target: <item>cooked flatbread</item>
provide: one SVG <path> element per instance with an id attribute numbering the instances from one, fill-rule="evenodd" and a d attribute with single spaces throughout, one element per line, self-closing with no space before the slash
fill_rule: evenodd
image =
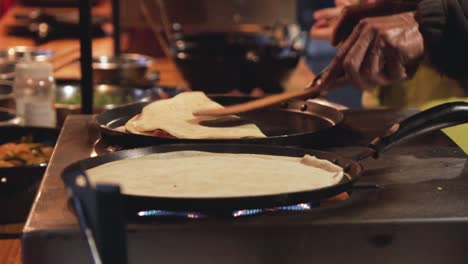
<path id="1" fill-rule="evenodd" d="M 147 132 L 139 131 L 135 126 L 135 121 L 139 119 L 140 118 L 140 114 L 139 114 L 135 116 L 128 121 L 125 126 L 125 130 L 129 132 L 134 134 L 145 135 L 152 135 L 152 133 L 151 132 Z"/>
<path id="2" fill-rule="evenodd" d="M 137 134 L 150 135 L 156 130 L 162 130 L 177 138 L 192 139 L 227 139 L 250 138 L 259 138 L 266 137 L 255 124 L 242 122 L 231 122 L 240 119 L 235 116 L 227 117 L 230 122 L 226 122 L 226 117 L 219 118 L 197 118 L 192 114 L 195 110 L 204 109 L 211 109 L 224 108 L 221 105 L 211 100 L 202 92 L 184 92 L 170 99 L 156 101 L 144 107 L 141 113 L 128 121 L 125 126 L 127 131 Z"/>
<path id="3" fill-rule="evenodd" d="M 112 162 L 104 164 L 88 170 L 87 173 L 92 184 L 101 183 L 119 184 L 124 194 L 163 197 L 209 198 L 220 197 L 234 197 L 286 193 L 316 189 L 337 184 L 343 177 L 343 169 L 330 162 L 307 155 L 302 158 L 251 154 L 234 154 L 191 151 L 178 151 L 174 152 L 148 155 L 143 157 Z"/>

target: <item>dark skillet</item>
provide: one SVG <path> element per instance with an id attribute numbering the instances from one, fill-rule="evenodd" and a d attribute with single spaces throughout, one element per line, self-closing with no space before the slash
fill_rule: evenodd
<path id="1" fill-rule="evenodd" d="M 87 159 L 73 164 L 65 169 L 62 176 L 67 185 L 72 189 L 74 195 L 80 199 L 86 199 L 86 194 L 92 190 L 87 179 L 85 170 L 108 162 L 141 156 L 149 154 L 185 150 L 194 150 L 225 153 L 241 153 L 264 154 L 299 157 L 309 154 L 328 160 L 342 167 L 346 173 L 346 177 L 338 184 L 326 188 L 290 193 L 282 193 L 273 195 L 223 198 L 175 198 L 122 195 L 126 212 L 129 217 L 135 216 L 138 212 L 153 209 L 180 210 L 194 210 L 204 212 L 224 212 L 239 209 L 266 208 L 316 201 L 324 198 L 333 196 L 345 191 L 350 191 L 362 173 L 362 168 L 359 161 L 372 156 L 376 157 L 395 144 L 410 138 L 430 131 L 468 122 L 468 103 L 459 102 L 442 105 L 417 114 L 391 127 L 384 136 L 376 138 L 368 147 L 366 151 L 353 158 L 344 158 L 334 153 L 324 152 L 299 148 L 272 146 L 227 144 L 202 144 L 166 145 L 122 151 L 94 158 Z M 77 184 L 77 179 L 81 179 L 82 185 Z"/>
<path id="2" fill-rule="evenodd" d="M 175 42 L 171 45 L 173 58 L 178 68 L 193 90 L 199 90 L 209 93 L 224 93 L 234 89 L 239 89 L 243 92 L 248 93 L 256 87 L 260 87 L 268 93 L 275 93 L 283 91 L 282 82 L 295 68 L 304 50 L 294 45 L 295 40 L 285 46 L 279 44 L 282 40 L 265 33 L 227 32 L 198 32 L 186 33 L 182 32 L 175 35 Z"/>
<path id="3" fill-rule="evenodd" d="M 46 168 L 47 163 L 35 166 L 25 166 L 5 168 L 0 168 L 0 223 L 20 222 L 26 220 L 27 215 L 40 183 Z M 58 137 L 59 129 L 32 127 L 10 126 L 4 126 L 0 128 L 0 144 L 18 141 L 22 136 L 32 136 L 32 141 L 45 144 L 45 145 L 54 146 Z"/>
<path id="4" fill-rule="evenodd" d="M 263 138 L 237 139 L 229 140 L 225 139 L 211 140 L 197 140 L 166 138 L 162 137 L 138 135 L 116 131 L 115 128 L 122 126 L 131 118 L 140 113 L 142 108 L 149 103 L 138 103 L 120 107 L 101 113 L 96 116 L 96 121 L 102 133 L 102 137 L 108 144 L 121 146 L 126 148 L 135 147 L 151 146 L 165 144 L 189 144 L 214 143 L 223 144 L 227 143 L 244 144 L 258 144 L 298 146 L 312 140 L 318 132 L 322 132 L 333 127 L 342 122 L 344 115 L 340 112 L 333 108 L 315 103 L 300 101 L 290 101 L 289 103 L 259 111 L 248 113 L 241 115 L 242 119 L 255 123 L 267 137 Z M 210 98 L 223 105 L 230 105 L 248 101 L 254 99 L 251 97 L 244 97 L 211 95 Z"/>

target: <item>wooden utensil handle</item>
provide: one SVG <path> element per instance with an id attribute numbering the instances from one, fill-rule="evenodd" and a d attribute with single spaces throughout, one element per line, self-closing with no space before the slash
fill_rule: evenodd
<path id="1" fill-rule="evenodd" d="M 198 116 L 217 116 L 232 115 L 251 111 L 264 108 L 271 106 L 276 105 L 288 100 L 303 98 L 307 98 L 316 97 L 320 95 L 320 90 L 317 90 L 315 86 L 303 90 L 288 92 L 270 96 L 249 102 L 241 104 L 230 106 L 225 108 L 209 110 L 202 110 L 194 112 L 193 115 Z"/>

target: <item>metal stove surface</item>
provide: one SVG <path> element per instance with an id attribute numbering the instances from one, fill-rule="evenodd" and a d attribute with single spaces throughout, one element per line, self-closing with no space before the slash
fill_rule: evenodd
<path id="1" fill-rule="evenodd" d="M 189 219 L 178 219 L 177 224 L 185 227 L 183 233 L 178 233 L 176 242 L 173 237 L 174 233 L 167 233 L 157 223 L 165 217 L 173 220 L 162 222 L 165 226 L 174 224 L 173 219 L 188 216 L 159 211 L 147 212 L 148 222 L 154 221 L 151 228 L 142 228 L 137 224 L 131 224 L 130 229 L 137 234 L 144 230 L 168 242 L 167 246 L 157 243 L 158 248 L 165 248 L 158 256 L 162 259 L 184 262 L 189 260 L 179 254 L 187 255 L 197 263 L 213 260 L 225 263 L 309 263 L 315 261 L 319 263 L 339 263 L 355 259 L 362 263 L 423 263 L 468 263 L 468 253 L 463 246 L 468 244 L 468 161 L 463 153 L 455 148 L 419 148 L 408 147 L 389 152 L 379 160 L 364 161 L 365 174 L 348 199 L 343 201 L 323 202 L 319 204 L 305 204 L 298 207 L 250 210 L 241 210 L 233 213 L 233 220 L 213 218 L 191 213 Z M 350 156 L 358 151 L 356 147 L 332 148 L 345 156 Z M 153 239 L 148 238 L 144 243 L 139 240 L 137 248 L 141 251 L 146 243 L 155 243 Z M 170 248 L 171 242 L 174 247 L 184 248 L 183 252 Z M 149 260 L 143 257 L 138 259 L 144 262 Z"/>
<path id="2" fill-rule="evenodd" d="M 128 223 L 128 240 L 130 263 L 345 263 L 468 263 L 468 171 L 468 159 L 464 153 L 439 132 L 428 136 L 417 142 L 410 142 L 386 153 L 380 160 L 368 160 L 363 163 L 365 173 L 348 200 L 299 211 L 285 210 L 261 213 L 250 217 L 189 219 L 163 221 L 150 218 L 146 221 Z M 66 200 L 66 192 L 59 177 L 61 169 L 72 162 L 89 156 L 92 151 L 98 151 L 93 146 L 99 136 L 88 131 L 91 118 L 76 116 L 70 118 L 64 128 L 38 197 L 24 232 L 23 245 L 23 263 L 91 263 L 89 251 L 82 235 L 78 228 L 75 215 Z M 327 149 L 349 157 L 363 149 L 358 146 L 378 132 L 374 127 L 385 126 L 408 113 L 385 111 L 366 111 L 362 112 L 348 112 L 342 130 L 328 134 L 335 144 L 340 147 Z M 350 138 L 356 139 L 349 145 Z"/>

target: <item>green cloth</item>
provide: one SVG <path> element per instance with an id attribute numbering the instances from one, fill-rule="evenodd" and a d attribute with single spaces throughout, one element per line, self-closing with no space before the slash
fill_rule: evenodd
<path id="1" fill-rule="evenodd" d="M 468 154 L 468 124 L 465 124 L 461 125 L 444 129 L 442 131 L 449 137 L 467 154 Z M 468 102 L 468 97 L 464 98 L 459 98 L 453 97 L 455 98 L 450 98 L 442 100 L 438 100 L 430 102 L 421 107 L 422 110 L 424 110 L 441 104 L 450 102 L 463 101 Z"/>
<path id="2" fill-rule="evenodd" d="M 448 102 L 459 101 L 468 101 L 468 84 L 462 84 L 439 73 L 424 63 L 419 68 L 410 80 L 387 86 L 379 87 L 373 90 L 364 92 L 362 101 L 365 108 L 411 108 L 426 109 L 432 106 Z M 468 125 L 462 125 L 455 127 L 442 130 L 468 154 Z"/>

